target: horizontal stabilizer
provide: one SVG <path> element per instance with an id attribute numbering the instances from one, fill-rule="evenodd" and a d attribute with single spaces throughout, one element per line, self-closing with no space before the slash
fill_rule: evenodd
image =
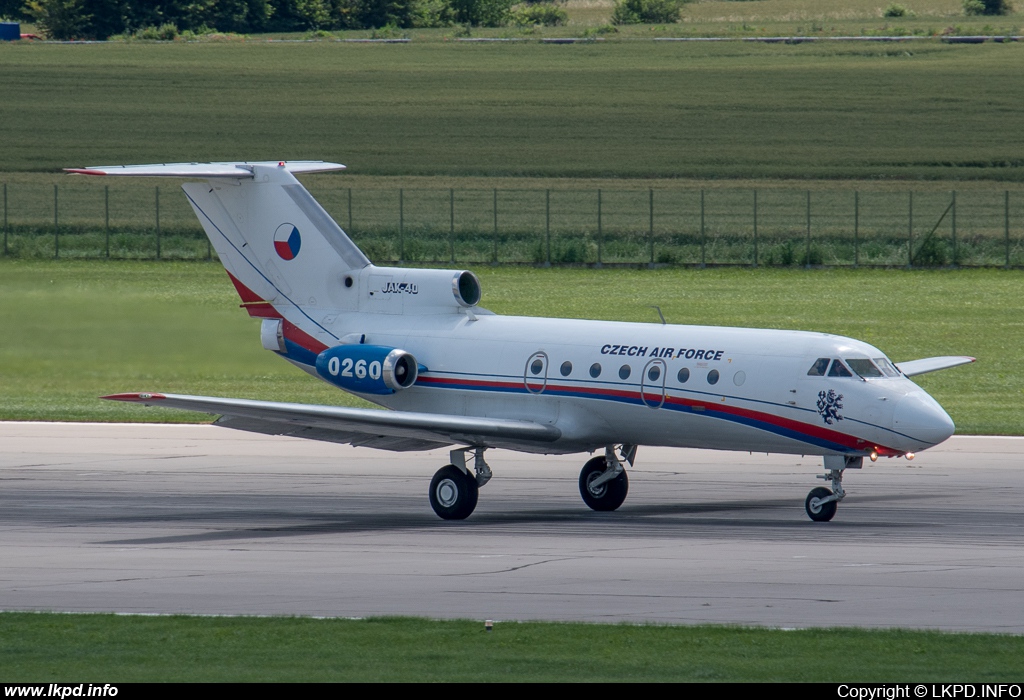
<path id="1" fill-rule="evenodd" d="M 167 164 L 97 166 L 64 169 L 68 172 L 75 174 L 150 177 L 207 178 L 224 178 L 247 179 L 253 178 L 253 166 L 258 165 L 281 167 L 293 174 L 326 172 L 346 169 L 344 165 L 320 161 L 268 161 L 264 162 L 173 163 Z"/>
<path id="2" fill-rule="evenodd" d="M 910 377 L 918 375 L 950 368 L 966 364 L 975 362 L 976 358 L 967 356 L 942 356 L 903 362 L 895 365 L 905 376 Z"/>
<path id="3" fill-rule="evenodd" d="M 256 432 L 298 436 L 335 442 L 372 445 L 379 448 L 403 451 L 411 449 L 431 449 L 451 444 L 488 445 L 493 441 L 527 441 L 541 443 L 555 442 L 562 434 L 555 426 L 519 420 L 339 407 L 212 397 L 149 393 L 128 393 L 108 396 L 102 398 L 201 412 L 229 417 L 217 424 Z M 269 424 L 277 424 L 281 429 L 272 431 Z"/>

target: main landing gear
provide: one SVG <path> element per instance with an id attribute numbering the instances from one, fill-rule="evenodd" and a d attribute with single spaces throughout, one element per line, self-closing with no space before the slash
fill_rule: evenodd
<path id="1" fill-rule="evenodd" d="M 826 522 L 832 520 L 836 513 L 838 504 L 847 495 L 842 485 L 843 472 L 847 469 L 858 469 L 863 467 L 863 457 L 824 456 L 824 466 L 828 473 L 817 477 L 831 482 L 831 489 L 824 487 L 817 487 L 811 490 L 805 500 L 805 510 L 810 519 L 817 522 Z"/>
<path id="2" fill-rule="evenodd" d="M 616 455 L 615 446 L 606 447 L 605 455 L 591 459 L 584 465 L 579 478 L 580 493 L 587 506 L 596 511 L 614 511 L 623 503 L 628 492 L 628 479 L 621 460 L 625 460 L 632 466 L 638 448 L 634 445 L 623 445 L 619 450 L 621 457 Z"/>
<path id="3" fill-rule="evenodd" d="M 431 481 L 429 492 L 430 505 L 438 516 L 447 520 L 461 520 L 467 518 L 474 510 L 478 501 L 479 488 L 488 482 L 493 474 L 482 456 L 486 448 L 465 448 L 449 452 L 452 463 L 438 470 Z M 474 452 L 474 475 L 466 465 L 466 452 Z"/>

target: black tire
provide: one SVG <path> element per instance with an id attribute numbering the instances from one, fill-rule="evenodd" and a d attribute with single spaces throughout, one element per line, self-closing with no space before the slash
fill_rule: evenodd
<path id="1" fill-rule="evenodd" d="M 596 511 L 614 511 L 622 505 L 628 493 L 628 479 L 625 471 L 615 478 L 599 486 L 595 489 L 591 489 L 589 484 L 606 470 L 606 460 L 604 456 L 591 459 L 584 466 L 579 477 L 579 486 L 581 495 L 587 506 Z"/>
<path id="2" fill-rule="evenodd" d="M 443 519 L 450 520 L 461 520 L 467 518 L 474 510 L 478 501 L 479 490 L 475 478 L 452 465 L 447 465 L 436 472 L 431 482 L 429 490 L 429 498 L 431 506 L 436 514 Z"/>
<path id="3" fill-rule="evenodd" d="M 824 487 L 816 487 L 810 491 L 805 501 L 805 510 L 810 519 L 817 522 L 827 522 L 832 520 L 836 513 L 837 509 L 837 502 L 833 501 L 823 504 L 817 504 L 816 509 L 812 507 L 812 500 L 826 498 L 832 495 L 832 491 Z"/>

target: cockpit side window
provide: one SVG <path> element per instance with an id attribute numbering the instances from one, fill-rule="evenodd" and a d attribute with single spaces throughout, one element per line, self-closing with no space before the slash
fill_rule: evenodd
<path id="1" fill-rule="evenodd" d="M 828 373 L 828 377 L 851 377 L 852 373 L 843 364 L 840 360 L 836 359 L 832 363 L 831 367 Z"/>
<path id="2" fill-rule="evenodd" d="M 874 365 L 871 360 L 863 359 L 855 359 L 847 358 L 846 362 L 852 370 L 863 378 L 877 378 L 883 376 L 882 372 Z"/>
<path id="3" fill-rule="evenodd" d="M 886 377 L 893 378 L 901 376 L 900 372 L 895 367 L 888 358 L 875 358 L 874 362 Z"/>
<path id="4" fill-rule="evenodd" d="M 829 364 L 830 358 L 818 358 L 807 372 L 807 376 L 824 376 Z"/>

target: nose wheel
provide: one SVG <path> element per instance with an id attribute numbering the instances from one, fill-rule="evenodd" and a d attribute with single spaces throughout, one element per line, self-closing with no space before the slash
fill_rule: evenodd
<path id="1" fill-rule="evenodd" d="M 809 518 L 816 522 L 827 522 L 833 519 L 837 510 L 838 502 L 844 499 L 846 495 L 842 482 L 844 471 L 848 469 L 862 469 L 863 461 L 863 456 L 824 456 L 824 465 L 828 473 L 817 477 L 830 482 L 831 489 L 824 487 L 817 487 L 811 490 L 805 500 L 805 510 Z"/>
<path id="2" fill-rule="evenodd" d="M 810 519 L 817 522 L 826 522 L 832 520 L 836 513 L 837 509 L 837 501 L 828 499 L 833 496 L 833 492 L 827 488 L 823 487 L 816 487 L 810 491 L 805 501 L 805 510 Z"/>

